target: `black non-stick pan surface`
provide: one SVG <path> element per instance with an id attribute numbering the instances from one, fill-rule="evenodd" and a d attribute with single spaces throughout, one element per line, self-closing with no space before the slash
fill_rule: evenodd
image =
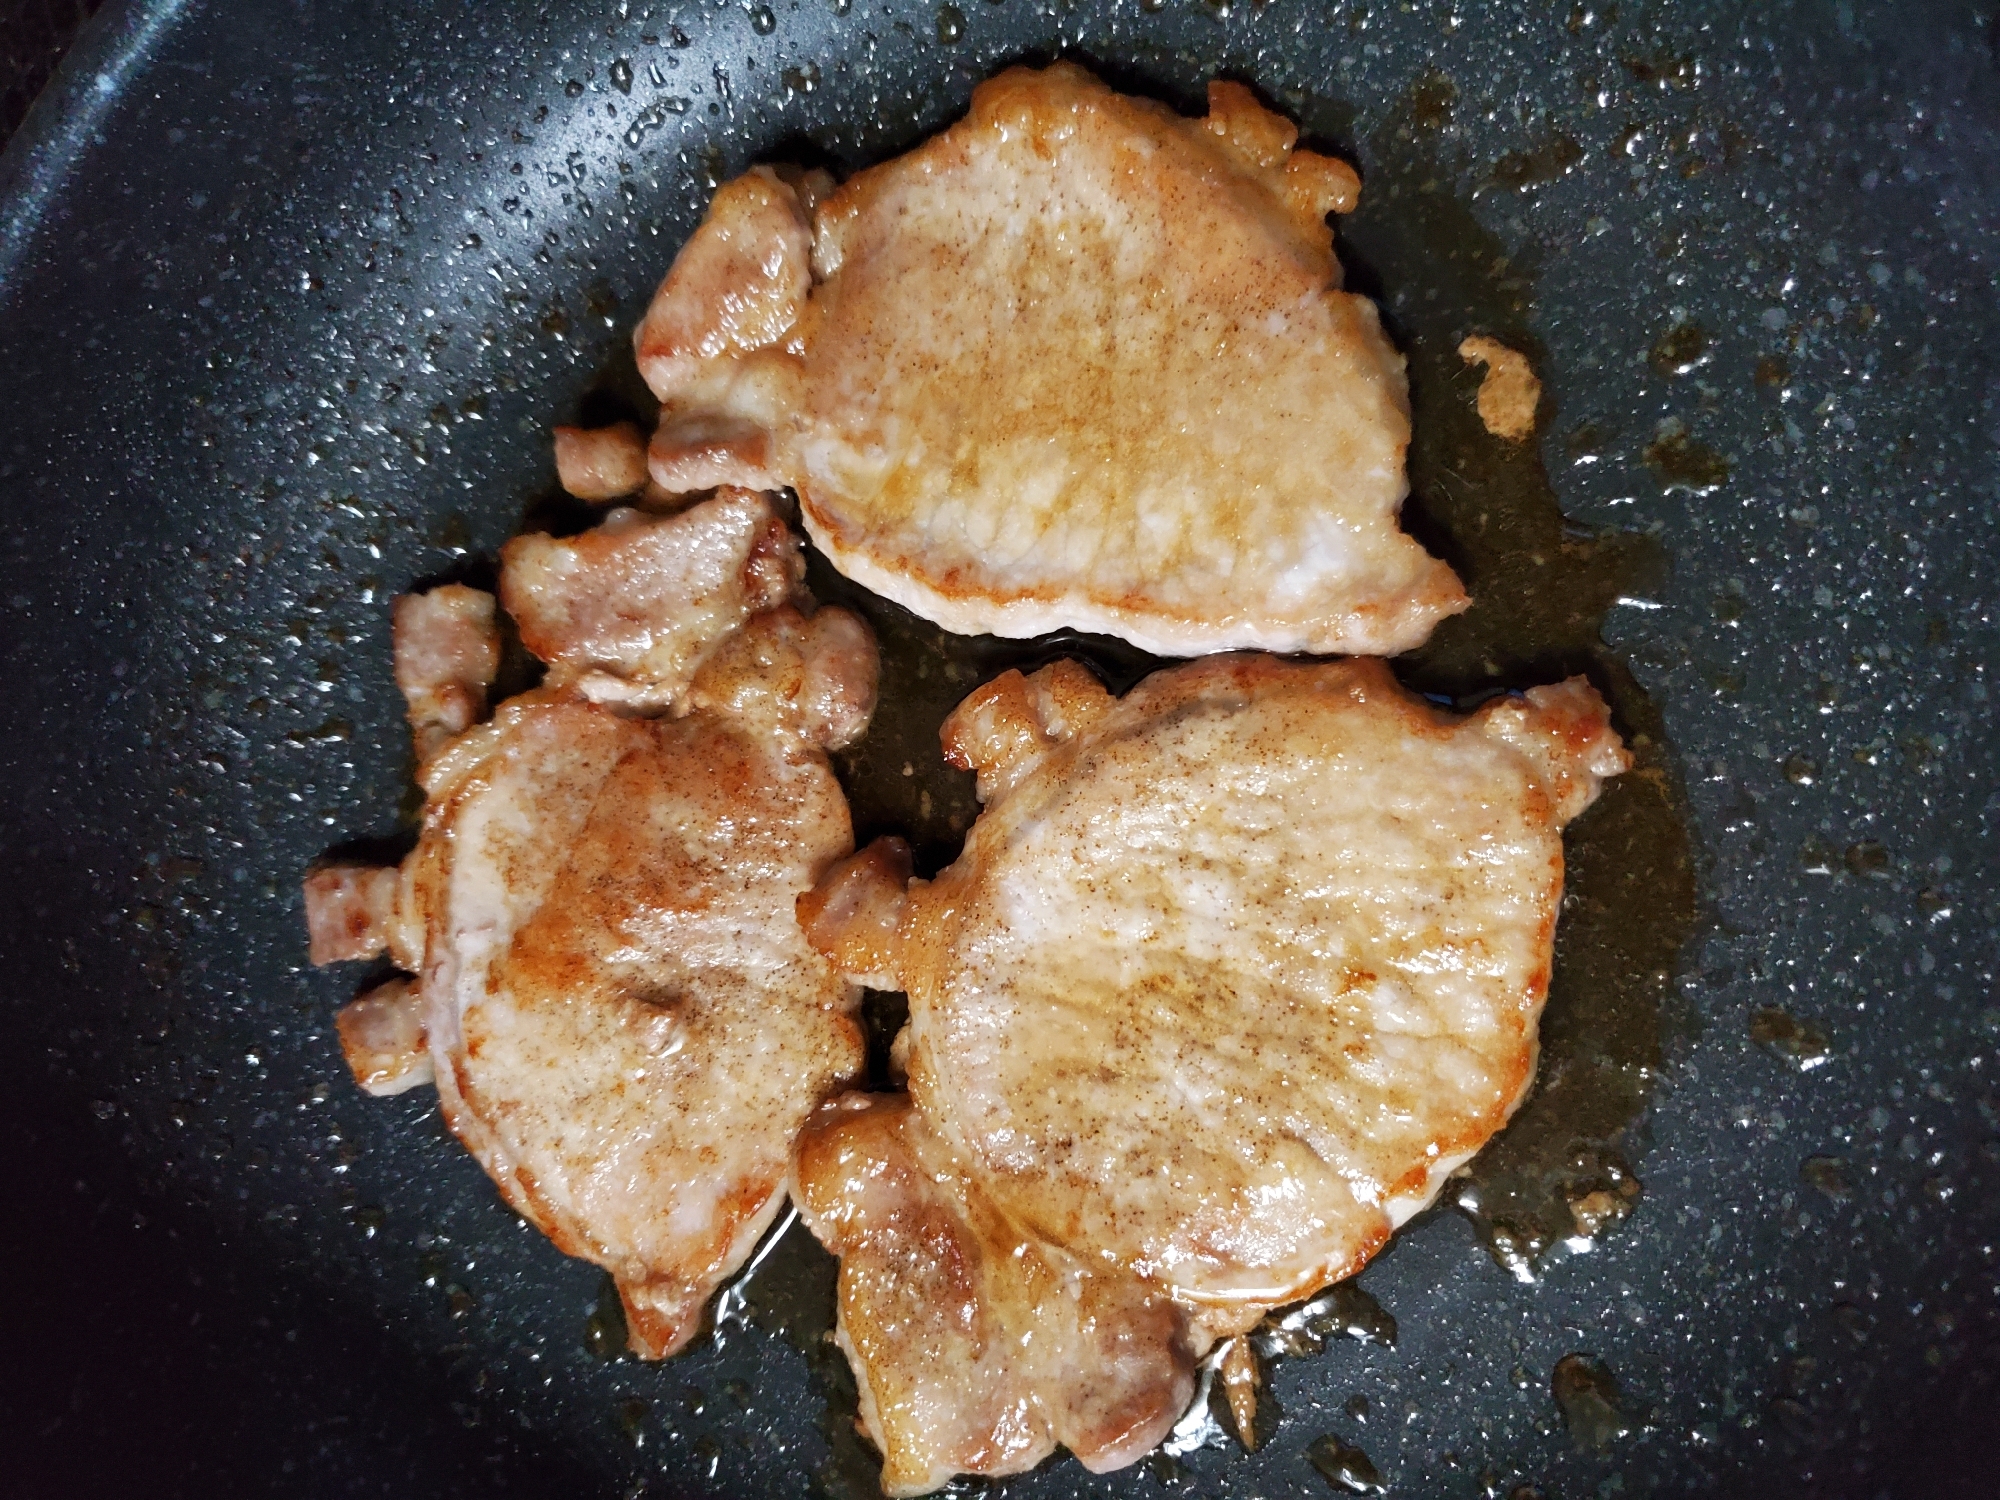
<path id="1" fill-rule="evenodd" d="M 855 168 L 947 124 L 1000 64 L 1068 55 L 1185 108 L 1216 73 L 1247 80 L 1365 175 L 1342 253 L 1410 356 L 1417 426 L 1409 525 L 1464 572 L 1481 605 L 1399 670 L 1454 702 L 1583 669 L 1609 694 L 1642 762 L 1576 830 L 1541 1093 L 1449 1202 L 1400 1235 L 1309 1353 L 1274 1363 L 1261 1450 L 1223 1441 L 1100 1479 L 1065 1459 L 993 1490 L 1008 1495 L 1320 1495 L 1373 1469 L 1398 1495 L 1981 1494 L 1996 1421 L 1996 760 L 1993 741 L 2000 118 L 1993 11 L 1985 6 L 1502 4 L 768 0 L 760 5 L 179 3 L 107 5 L 0 163 L 0 640 L 1 972 L 9 1079 L 5 1480 L 26 1495 L 867 1495 L 869 1466 L 827 1328 L 829 1264 L 797 1234 L 781 1242 L 716 1340 L 659 1367 L 620 1358 L 600 1276 L 521 1225 L 441 1127 L 427 1093 L 369 1101 L 345 1077 L 329 1022 L 367 975 L 306 968 L 297 882 L 316 854 L 407 841 L 407 751 L 387 662 L 387 599 L 420 581 L 476 576 L 522 523 L 578 524 L 551 496 L 548 425 L 634 407 L 626 332 L 720 176 L 775 155 Z M 844 766 L 863 831 L 910 825 L 933 863 L 949 856 L 971 804 L 935 759 L 936 716 L 982 672 L 1051 648 L 946 641 L 893 610 L 871 608 L 889 657 L 882 722 Z M 1548 386 L 1537 449 L 1510 456 L 1478 429 L 1453 346 L 1479 330 L 1531 351 Z M 1631 1210 L 1581 1250 L 1563 1243 L 1570 1199 Z M 1122 686 L 1147 664 L 1073 642 Z"/>

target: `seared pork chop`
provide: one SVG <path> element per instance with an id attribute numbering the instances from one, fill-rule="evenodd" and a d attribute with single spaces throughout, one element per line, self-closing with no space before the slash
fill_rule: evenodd
<path id="1" fill-rule="evenodd" d="M 858 1072 L 864 1052 L 853 1014 L 859 992 L 806 946 L 790 907 L 819 870 L 852 847 L 846 804 L 816 743 L 728 713 L 700 709 L 678 719 L 632 719 L 572 698 L 537 693 L 511 702 L 449 756 L 449 769 L 430 783 L 424 836 L 406 869 L 407 897 L 427 935 L 420 981 L 441 1103 L 449 1123 L 515 1206 L 566 1251 L 605 1265 L 620 1285 L 634 1350 L 652 1358 L 674 1351 L 696 1332 L 707 1297 L 741 1264 L 780 1209 L 792 1138 L 812 1107 Z"/>
<path id="2" fill-rule="evenodd" d="M 1187 1310 L 1197 1348 L 1360 1268 L 1507 1119 L 1530 1085 L 1562 883 L 1561 831 L 1629 761 L 1595 692 L 1580 678 L 1453 717 L 1406 693 L 1378 661 L 1307 664 L 1236 655 L 1162 671 L 1116 701 L 1074 662 L 997 679 L 960 705 L 943 731 L 948 758 L 977 770 L 985 807 L 957 861 L 932 881 L 903 884 L 908 862 L 894 846 L 874 846 L 835 867 L 799 905 L 810 939 L 846 970 L 907 989 L 911 1019 L 903 1044 L 912 1099 L 947 1162 L 1023 1240 L 1103 1275 L 1130 1275 Z M 879 1387 L 917 1351 L 853 1341 Z M 844 1255 L 870 1252 L 850 1228 L 826 1237 Z"/>
<path id="3" fill-rule="evenodd" d="M 624 1297 L 632 1348 L 650 1358 L 673 1352 L 696 1332 L 707 1297 L 741 1264 L 782 1206 L 794 1135 L 817 1104 L 853 1080 L 863 1061 L 854 987 L 804 942 L 794 905 L 820 872 L 853 848 L 849 813 L 824 752 L 859 735 L 874 707 L 877 656 L 866 626 L 837 608 L 804 614 L 796 547 L 762 496 L 723 494 L 667 521 L 631 516 L 566 542 L 538 536 L 509 545 L 502 584 L 527 642 L 551 661 L 550 685 L 502 704 L 490 722 L 438 739 L 434 680 L 464 686 L 465 619 L 493 620 L 490 596 L 397 605 L 398 659 L 442 661 L 437 673 L 407 681 L 418 736 L 432 736 L 419 776 L 427 796 L 420 842 L 399 870 L 328 866 L 308 876 L 307 907 L 315 962 L 387 952 L 417 980 L 391 980 L 340 1013 L 342 1049 L 364 1089 L 389 1094 L 435 1078 L 445 1118 L 513 1205 L 563 1249 L 608 1268 Z M 633 704 L 672 710 L 673 717 L 630 717 Z"/>
<path id="4" fill-rule="evenodd" d="M 1189 655 L 1236 647 L 1387 654 L 1413 647 L 1467 601 L 1453 573 L 1398 529 L 1408 425 L 1403 361 L 1383 335 L 1373 303 L 1343 292 L 1325 215 L 1353 207 L 1359 182 L 1347 165 L 1295 147 L 1297 130 L 1237 84 L 1215 83 L 1201 120 L 1112 92 L 1076 66 L 1007 71 L 976 90 L 969 117 L 921 147 L 828 191 L 823 179 L 762 168 L 721 188 L 635 335 L 639 366 L 664 404 L 650 459 L 655 483 L 670 489 L 729 483 L 797 488 L 807 531 L 839 570 L 953 631 L 1024 637 L 1066 627 L 1113 633 L 1162 654 Z"/>

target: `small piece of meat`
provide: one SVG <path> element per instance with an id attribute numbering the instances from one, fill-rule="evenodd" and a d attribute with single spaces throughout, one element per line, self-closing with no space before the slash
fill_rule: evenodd
<path id="1" fill-rule="evenodd" d="M 395 598 L 392 609 L 395 679 L 407 703 L 417 761 L 428 760 L 443 744 L 478 721 L 485 711 L 487 692 L 500 663 L 500 641 L 495 619 L 495 599 L 490 593 L 453 584 Z"/>
<path id="2" fill-rule="evenodd" d="M 398 868 L 343 864 L 324 865 L 309 871 L 304 882 L 304 898 L 309 940 L 309 961 L 316 966 L 378 957 L 388 949 L 397 918 L 399 875 Z"/>
<path id="3" fill-rule="evenodd" d="M 662 402 L 674 402 L 716 365 L 782 342 L 804 307 L 811 282 L 811 233 L 808 214 L 795 186 L 770 167 L 756 167 L 718 189 L 705 219 L 680 252 L 635 333 L 634 348 L 640 374 Z"/>
<path id="4" fill-rule="evenodd" d="M 804 565 L 799 543 L 764 494 L 727 489 L 681 513 L 660 517 L 628 509 L 614 510 L 597 529 L 561 539 L 538 533 L 515 537 L 501 549 L 501 598 L 518 625 L 523 643 L 550 666 L 549 686 L 574 689 L 593 700 L 650 708 L 667 707 L 684 693 L 704 659 L 753 615 L 800 597 Z"/>
<path id="5" fill-rule="evenodd" d="M 879 990 L 897 990 L 901 965 L 901 924 L 913 867 L 910 846 L 901 838 L 887 837 L 837 863 L 797 902 L 797 915 L 809 942 L 854 981 Z"/>
<path id="6" fill-rule="evenodd" d="M 576 498 L 591 502 L 611 501 L 630 496 L 647 485 L 647 439 L 634 423 L 622 422 L 595 429 L 561 426 L 554 428 L 554 449 L 559 481 L 565 491 Z"/>
<path id="7" fill-rule="evenodd" d="M 1110 633 L 1167 656 L 1231 649 L 1396 654 L 1469 603 L 1455 575 L 1399 528 L 1409 430 L 1405 369 L 1370 300 L 1344 292 L 1326 215 L 1354 207 L 1360 182 L 1349 166 L 1297 148 L 1297 128 L 1236 83 L 1215 81 L 1202 119 L 1115 93 L 1079 68 L 1010 69 L 976 88 L 967 118 L 907 154 L 856 175 L 813 206 L 766 168 L 724 186 L 658 292 L 638 336 L 641 365 L 664 404 L 648 458 L 654 481 L 668 490 L 726 483 L 796 489 L 806 530 L 835 568 L 952 631 L 1027 637 L 1066 627 Z"/>
<path id="8" fill-rule="evenodd" d="M 800 648 L 806 670 L 797 701 L 811 737 L 829 751 L 846 748 L 861 738 L 872 718 L 877 700 L 879 653 L 871 630 L 858 616 L 838 608 L 820 608 L 807 620 Z"/>
<path id="9" fill-rule="evenodd" d="M 1281 171 L 1280 190 L 1286 204 L 1308 235 L 1324 224 L 1327 214 L 1350 214 L 1358 205 L 1361 183 L 1358 175 L 1348 163 L 1295 147 L 1299 131 L 1293 122 L 1266 109 L 1249 88 L 1234 81 L 1216 80 L 1208 88 L 1209 111 L 1202 123 L 1248 171 L 1261 174 Z"/>
<path id="10" fill-rule="evenodd" d="M 1477 396 L 1477 407 L 1482 423 L 1491 434 L 1512 442 L 1526 441 L 1533 434 L 1542 387 L 1525 356 L 1489 337 L 1474 336 L 1463 340 L 1458 351 L 1465 362 L 1482 364 L 1486 369 Z"/>
<path id="11" fill-rule="evenodd" d="M 360 1088 L 373 1096 L 391 1096 L 434 1081 L 434 1073 L 424 1025 L 422 999 L 411 979 L 399 978 L 385 982 L 341 1009 L 335 1021 L 344 1057 Z"/>
<path id="12" fill-rule="evenodd" d="M 1133 1463 L 1164 1438 L 1188 1403 L 1194 1384 L 1194 1353 L 1184 1319 L 1171 1302 L 1125 1274 L 1097 1274 L 1019 1234 L 951 1158 L 905 1096 L 850 1095 L 824 1106 L 800 1132 L 792 1192 L 809 1229 L 840 1258 L 835 1337 L 855 1372 L 863 1429 L 883 1454 L 882 1489 L 889 1497 L 927 1494 L 959 1473 L 1002 1476 L 1032 1469 L 1063 1443 L 1090 1471 L 1107 1472 Z"/>
<path id="13" fill-rule="evenodd" d="M 809 618 L 789 604 L 755 616 L 712 655 L 696 675 L 684 698 L 687 707 L 725 712 L 741 725 L 782 732 L 820 751 L 843 748 L 864 733 L 875 708 L 879 660 L 872 632 L 859 618 L 840 608 L 821 608 Z"/>
<path id="14" fill-rule="evenodd" d="M 1247 1450 L 1255 1451 L 1259 1444 L 1255 1421 L 1260 1374 L 1255 1353 L 1247 1339 L 1240 1337 L 1232 1340 L 1221 1356 L 1218 1373 L 1238 1436 Z"/>
<path id="15" fill-rule="evenodd" d="M 783 487 L 782 477 L 772 463 L 768 435 L 760 424 L 735 416 L 698 413 L 684 418 L 664 417 L 652 438 L 648 453 L 650 483 L 665 493 L 686 493 L 725 486 L 765 490 Z"/>
<path id="16" fill-rule="evenodd" d="M 1535 766 L 1541 782 L 1554 801 L 1553 814 L 1558 824 L 1568 824 L 1598 798 L 1603 782 L 1631 768 L 1632 759 L 1610 722 L 1608 706 L 1586 679 L 1580 677 L 1528 689 L 1523 695 L 1493 700 L 1472 720 L 1483 732 L 1509 745 Z"/>
<path id="17" fill-rule="evenodd" d="M 1010 669 L 969 695 L 947 718 L 940 731 L 944 759 L 951 765 L 977 773 L 977 796 L 982 803 L 994 801 L 1035 765 L 1048 748 L 1087 727 L 1109 709 L 1111 698 L 1088 668 L 1071 659 L 1060 659 L 1029 677 Z"/>

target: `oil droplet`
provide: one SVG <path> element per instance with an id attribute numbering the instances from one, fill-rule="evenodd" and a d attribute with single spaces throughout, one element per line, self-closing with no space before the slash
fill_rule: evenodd
<path id="1" fill-rule="evenodd" d="M 1163 1489 L 1178 1489 L 1185 1485 L 1190 1477 L 1190 1470 L 1175 1457 L 1164 1452 L 1155 1451 L 1146 1462 L 1146 1468 L 1153 1481 Z"/>
<path id="2" fill-rule="evenodd" d="M 602 1278 L 597 1299 L 585 1323 L 582 1341 L 587 1352 L 600 1361 L 622 1358 L 628 1351 L 628 1329 L 622 1301 L 609 1274 Z"/>
<path id="3" fill-rule="evenodd" d="M 1730 471 L 1726 460 L 1713 449 L 1693 439 L 1679 420 L 1670 418 L 1660 424 L 1654 439 L 1643 451 L 1644 462 L 1655 471 L 1667 492 L 1681 490 L 1697 495 L 1709 494 L 1727 481 Z"/>
<path id="4" fill-rule="evenodd" d="M 1783 772 L 1787 780 L 1795 785 L 1806 786 L 1812 785 L 1816 779 L 1820 769 L 1817 763 L 1809 757 L 1795 755 L 1787 759 L 1783 765 Z"/>
<path id="5" fill-rule="evenodd" d="M 955 44 L 963 38 L 966 23 L 964 14 L 956 5 L 942 4 L 936 11 L 935 28 L 937 40 L 944 45 Z"/>
<path id="6" fill-rule="evenodd" d="M 1807 1184 L 1837 1201 L 1842 1201 L 1851 1196 L 1851 1189 L 1846 1176 L 1845 1164 L 1839 1157 L 1817 1156 L 1806 1159 L 1801 1165 L 1800 1176 Z"/>
<path id="7" fill-rule="evenodd" d="M 776 29 L 776 18 L 772 10 L 765 5 L 757 5 L 747 10 L 752 30 L 758 35 L 769 35 Z"/>
<path id="8" fill-rule="evenodd" d="M 1551 1242 L 1551 1236 L 1534 1229 L 1526 1229 L 1507 1220 L 1485 1219 L 1484 1226 L 1489 1251 L 1496 1261 L 1522 1284 L 1533 1284 L 1537 1279 L 1536 1264 Z M 1479 1223 L 1482 1217 L 1482 1200 L 1478 1195 L 1461 1193 L 1455 1201 L 1457 1206 Z"/>
<path id="9" fill-rule="evenodd" d="M 711 141 L 699 152 L 698 165 L 699 177 L 704 187 L 711 190 L 719 188 L 723 179 L 724 169 L 724 158 L 719 143 Z"/>
<path id="10" fill-rule="evenodd" d="M 648 133 L 663 126 L 669 117 L 685 114 L 689 110 L 691 101 L 685 97 L 671 96 L 656 101 L 638 113 L 622 137 L 629 146 L 638 147 Z"/>
<path id="11" fill-rule="evenodd" d="M 1552 1371 L 1551 1390 L 1573 1442 L 1583 1450 L 1601 1452 L 1630 1433 L 1630 1425 L 1623 1413 L 1620 1391 L 1610 1371 L 1599 1361 L 1583 1354 L 1571 1354 L 1560 1360 Z"/>
<path id="12" fill-rule="evenodd" d="M 831 0 L 831 9 L 836 16 L 845 16 L 850 12 L 852 0 Z"/>
<path id="13" fill-rule="evenodd" d="M 1779 1397 L 1771 1402 L 1770 1411 L 1774 1421 L 1787 1436 L 1800 1443 L 1813 1445 L 1819 1437 L 1819 1425 L 1816 1417 L 1802 1402 L 1792 1397 Z"/>
<path id="14" fill-rule="evenodd" d="M 620 93 L 629 95 L 633 86 L 634 72 L 631 62 L 623 57 L 612 62 L 608 70 L 609 80 Z"/>
<path id="15" fill-rule="evenodd" d="M 813 93 L 821 80 L 821 71 L 818 63 L 808 62 L 800 66 L 784 70 L 780 77 L 787 90 L 795 94 L 804 95 Z"/>
<path id="16" fill-rule="evenodd" d="M 643 1439 L 643 1425 L 651 1410 L 651 1403 L 643 1398 L 631 1397 L 620 1402 L 616 1410 L 617 1418 L 621 1429 L 629 1440 L 639 1444 Z"/>
<path id="17" fill-rule="evenodd" d="M 1307 1447 L 1306 1454 L 1313 1467 L 1336 1488 L 1355 1494 L 1385 1494 L 1387 1487 L 1376 1467 L 1360 1448 L 1345 1443 L 1329 1433 L 1316 1439 Z"/>
<path id="18" fill-rule="evenodd" d="M 1250 1337 L 1255 1351 L 1266 1359 L 1317 1355 L 1329 1341 L 1344 1336 L 1363 1342 L 1393 1347 L 1397 1337 L 1397 1322 L 1370 1294 L 1351 1282 L 1342 1282 L 1320 1295 L 1287 1310 L 1268 1315 Z"/>
<path id="19" fill-rule="evenodd" d="M 311 729 L 300 729 L 287 732 L 285 738 L 288 743 L 301 747 L 348 742 L 353 738 L 353 726 L 348 719 L 334 717 Z"/>
<path id="20" fill-rule="evenodd" d="M 1857 1344 L 1864 1344 L 1869 1340 L 1870 1330 L 1867 1317 L 1857 1305 L 1851 1302 L 1840 1302 L 1833 1305 L 1832 1314 L 1835 1323 Z"/>
<path id="21" fill-rule="evenodd" d="M 1620 56 L 1621 65 L 1639 82 L 1680 89 L 1691 87 L 1698 74 L 1691 54 L 1675 54 L 1662 48 L 1649 57 L 1630 53 Z"/>
<path id="22" fill-rule="evenodd" d="M 1764 1007 L 1750 1018 L 1749 1029 L 1752 1040 L 1786 1057 L 1802 1071 L 1808 1071 L 1826 1062 L 1830 1054 L 1828 1039 L 1817 1027 L 1800 1021 L 1781 1009 Z"/>
<path id="23" fill-rule="evenodd" d="M 1411 121 L 1419 130 L 1439 131 L 1451 123 L 1458 92 L 1455 82 L 1449 75 L 1439 70 L 1428 70 L 1412 87 L 1409 96 Z"/>
<path id="24" fill-rule="evenodd" d="M 1684 375 L 1708 362 L 1708 335 L 1697 323 L 1682 321 L 1668 329 L 1653 346 L 1650 358 L 1655 368 L 1665 375 Z"/>
<path id="25" fill-rule="evenodd" d="M 1559 133 L 1531 151 L 1506 153 L 1496 162 L 1491 174 L 1491 182 L 1497 187 L 1521 190 L 1555 181 L 1566 175 L 1583 161 L 1586 153 L 1582 144 L 1566 134 Z"/>
<path id="26" fill-rule="evenodd" d="M 1755 384 L 1768 389 L 1778 389 L 1784 386 L 1789 377 L 1789 367 L 1787 361 L 1777 356 L 1764 356 L 1758 360 L 1754 370 Z"/>
<path id="27" fill-rule="evenodd" d="M 1885 875 L 1889 864 L 1888 854 L 1884 846 L 1877 841 L 1865 840 L 1850 845 L 1844 853 L 1844 862 L 1849 872 L 1857 877 L 1875 877 Z"/>

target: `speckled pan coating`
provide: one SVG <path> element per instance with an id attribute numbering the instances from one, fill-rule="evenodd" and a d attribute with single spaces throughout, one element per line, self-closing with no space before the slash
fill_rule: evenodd
<path id="1" fill-rule="evenodd" d="M 1066 52 L 1189 110 L 1215 71 L 1249 80 L 1365 178 L 1341 242 L 1410 359 L 1418 433 L 1471 408 L 1456 344 L 1480 331 L 1530 353 L 1546 389 L 1537 452 L 1575 526 L 1650 535 L 1667 566 L 1588 605 L 1660 716 L 1659 785 L 1686 784 L 1702 916 L 1660 968 L 1665 1034 L 1644 1129 L 1622 1139 L 1646 1191 L 1624 1227 L 1519 1285 L 1448 1210 L 1413 1224 L 1362 1280 L 1402 1329 L 1394 1348 L 1341 1341 L 1274 1374 L 1282 1421 L 1257 1455 L 1206 1447 L 1181 1460 L 1204 1496 L 1320 1494 L 1305 1448 L 1323 1433 L 1364 1449 L 1401 1494 L 1467 1495 L 1533 1478 L 1555 1494 L 1867 1494 L 1940 1469 L 1992 1430 L 1994 1151 L 1996 836 L 1992 687 L 2000 392 L 1993 297 L 2000 135 L 1991 14 L 1957 6 L 1490 5 L 1102 3 L 907 4 L 302 6 L 216 2 L 110 6 L 0 165 L 0 641 L 12 700 L 0 728 L 7 875 L 0 889 L 0 1020 L 14 1060 L 19 1272 L 27 1493 L 109 1476 L 163 1493 L 490 1493 L 724 1495 L 854 1493 L 802 1282 L 825 1272 L 787 1241 L 756 1300 L 755 1327 L 663 1368 L 596 1361 L 584 1343 L 594 1275 L 515 1223 L 420 1094 L 371 1101 L 341 1076 L 331 1017 L 364 976 L 307 970 L 297 878 L 330 844 L 392 837 L 408 768 L 387 646 L 388 595 L 479 568 L 552 485 L 550 425 L 611 418 L 631 323 L 720 176 L 806 149 L 850 170 L 940 128 L 1003 62 Z M 855 758 L 862 837 L 922 792 L 934 860 L 965 793 L 924 758 L 924 726 Z M 1413 525 L 1490 597 L 1479 453 L 1414 469 Z M 1558 1358 L 1596 1357 L 1619 1381 L 1633 1432 L 1599 1454 L 1571 1442 L 1549 1388 Z M 1066 1461 L 1008 1484 L 1008 1496 L 1149 1495 L 1146 1469 L 1094 1480 Z M 1808 1072 L 1749 1034 L 1767 1006 L 1820 1029 L 1831 1056 Z M 1509 646 L 1488 681 L 1554 681 L 1574 664 Z M 888 665 L 933 721 L 970 687 Z M 1447 221 L 1465 236 L 1425 259 L 1396 226 Z M 1539 555 L 1556 578 L 1584 541 L 1552 530 Z M 1578 887 L 1579 934 L 1615 889 Z"/>

